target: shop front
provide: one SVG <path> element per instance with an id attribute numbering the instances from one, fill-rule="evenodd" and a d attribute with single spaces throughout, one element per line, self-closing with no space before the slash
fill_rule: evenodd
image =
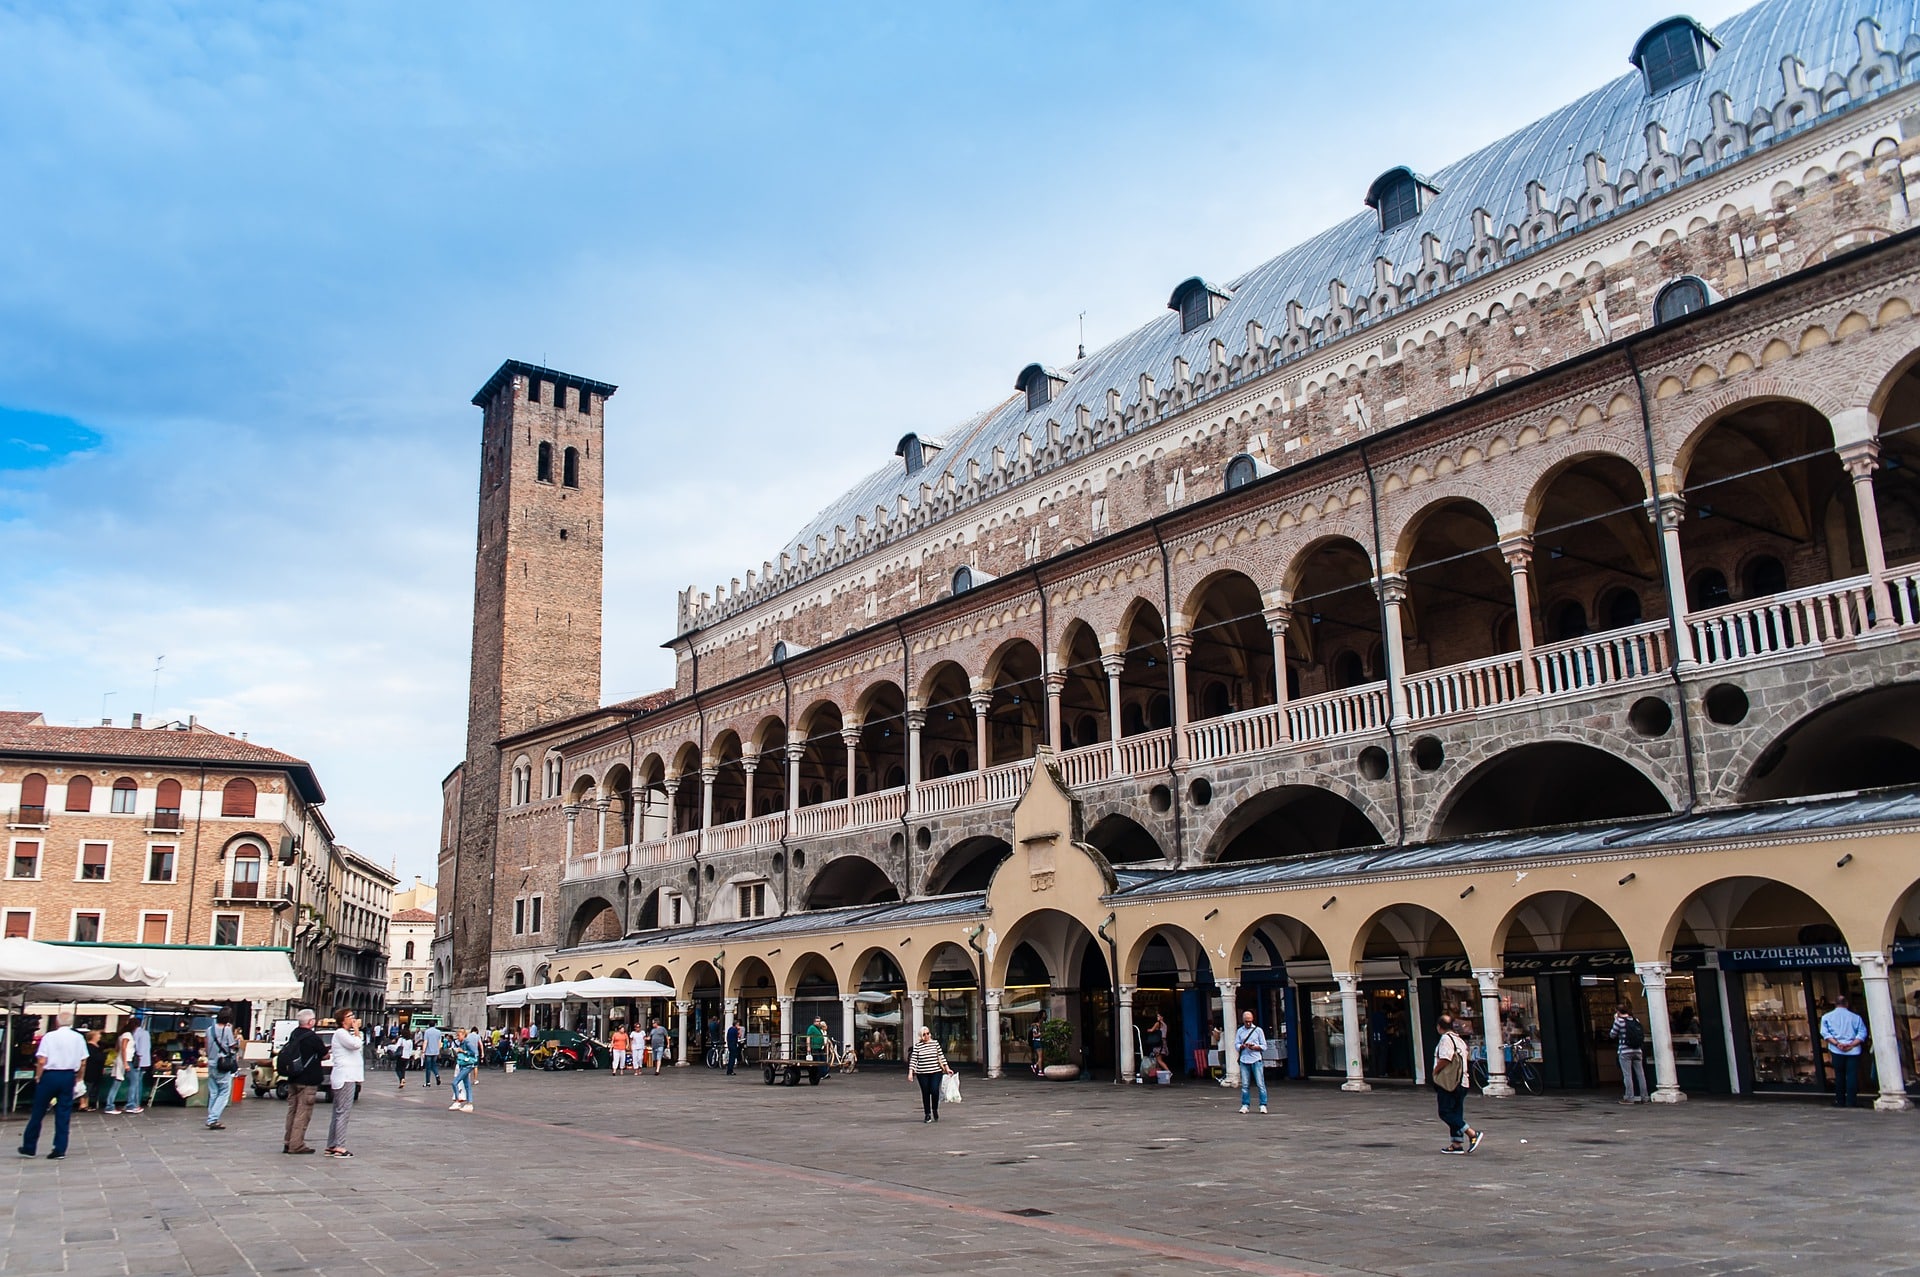
<path id="1" fill-rule="evenodd" d="M 900 1065 L 910 1044 L 905 1041 L 910 1006 L 905 979 L 897 965 L 883 952 L 869 960 L 855 997 L 856 1047 L 861 1066 Z"/>
<path id="2" fill-rule="evenodd" d="M 1367 1080 L 1414 1080 L 1421 1036 L 1415 1024 L 1408 980 L 1397 961 L 1374 959 L 1363 962 L 1356 992 L 1360 1058 Z M 1320 982 L 1332 978 L 1302 969 L 1298 995 L 1302 1005 L 1300 1055 L 1304 1076 L 1346 1077 L 1346 1030 L 1342 994 L 1337 984 Z"/>
<path id="3" fill-rule="evenodd" d="M 1866 1006 L 1860 975 L 1849 947 L 1838 942 L 1721 950 L 1717 962 L 1736 984 L 1734 1043 L 1743 1089 L 1760 1094 L 1820 1094 L 1832 1090 L 1831 1064 L 1819 1036 L 1819 1018 L 1834 1007 L 1837 995 L 1846 994 L 1851 1007 L 1864 1018 Z M 1915 1005 L 1904 992 L 1920 986 L 1911 964 L 1894 969 L 1896 1011 L 1908 1010 Z M 1872 1051 L 1863 1054 L 1861 1091 L 1879 1088 Z M 1909 1017 L 1899 1026 L 1911 1059 L 1912 1021 Z M 1899 953 L 1896 958 L 1920 959 L 1920 953 Z M 1903 1059 L 1911 1079 L 1912 1063 Z"/>

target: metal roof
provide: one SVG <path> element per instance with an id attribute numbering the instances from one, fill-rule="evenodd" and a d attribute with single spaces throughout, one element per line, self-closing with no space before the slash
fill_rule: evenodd
<path id="1" fill-rule="evenodd" d="M 760 939 L 792 934 L 828 933 L 858 927 L 878 927 L 967 916 L 985 912 L 985 892 L 972 892 L 934 897 L 921 900 L 802 912 L 769 918 L 736 920 L 669 930 L 562 951 L 575 954 L 656 946 L 677 946 L 742 939 Z"/>
<path id="2" fill-rule="evenodd" d="M 1811 800 L 1799 799 L 1685 815 L 1673 815 L 1396 847 L 1377 847 L 1281 860 L 1234 864 L 1194 870 L 1118 870 L 1115 899 L 1130 900 L 1153 896 L 1293 884 L 1367 874 L 1412 873 L 1577 854 L 1618 853 L 1791 836 L 1817 835 L 1862 827 L 1920 823 L 1920 788 L 1861 792 Z"/>
<path id="3" fill-rule="evenodd" d="M 1124 405 L 1138 404 L 1141 373 L 1170 386 L 1176 357 L 1198 370 L 1209 365 L 1208 343 L 1218 338 L 1236 355 L 1246 349 L 1246 323 L 1257 320 L 1271 338 L 1287 331 L 1287 305 L 1297 301 L 1309 317 L 1327 312 L 1329 282 L 1341 279 L 1355 295 L 1372 294 L 1376 258 L 1388 258 L 1397 281 L 1422 269 L 1422 237 L 1436 235 L 1442 259 L 1475 245 L 1474 212 L 1485 208 L 1496 234 L 1528 221 L 1527 185 L 1537 181 L 1544 189 L 1543 206 L 1552 210 L 1586 192 L 1585 156 L 1603 155 L 1614 178 L 1648 161 L 1647 127 L 1663 125 L 1671 152 L 1713 133 L 1712 96 L 1727 94 L 1731 119 L 1744 122 L 1783 98 L 1782 60 L 1797 56 L 1815 93 L 1836 73 L 1843 77 L 1860 59 L 1855 25 L 1864 18 L 1878 22 L 1885 47 L 1897 55 L 1920 30 L 1920 0 L 1767 0 L 1712 29 L 1721 47 L 1701 74 L 1657 96 L 1647 95 L 1644 78 L 1620 50 L 1625 73 L 1599 89 L 1423 179 L 1437 189 L 1419 216 L 1384 234 L 1356 190 L 1354 216 L 1231 281 L 1217 317 L 1183 335 L 1178 314 L 1165 313 L 1106 347 L 1060 369 L 1067 382 L 1044 407 L 1031 410 L 1018 394 L 942 433 L 952 445 L 912 477 L 895 461 L 882 465 L 810 521 L 788 545 L 810 545 L 882 507 L 891 515 L 903 495 L 916 504 L 921 483 L 967 482 L 969 460 L 989 471 L 995 447 L 1014 457 L 1023 434 L 1044 448 L 1049 417 L 1072 430 L 1078 406 L 1104 418 L 1106 391 L 1119 390 Z"/>

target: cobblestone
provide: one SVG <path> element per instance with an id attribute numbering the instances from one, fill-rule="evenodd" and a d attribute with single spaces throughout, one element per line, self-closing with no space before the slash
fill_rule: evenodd
<path id="1" fill-rule="evenodd" d="M 229 1113 L 229 1131 L 208 1134 L 187 1111 L 156 1109 L 137 1117 L 77 1116 L 71 1156 L 63 1163 L 9 1159 L 0 1211 L 0 1274 L 354 1274 L 570 1275 L 863 1273 L 1376 1274 L 1429 1277 L 1580 1273 L 1745 1274 L 1819 1271 L 1825 1277 L 1916 1270 L 1920 1217 L 1901 1167 L 1912 1154 L 1916 1118 L 1790 1102 L 1698 1101 L 1672 1108 L 1621 1108 L 1603 1096 L 1470 1102 L 1489 1140 L 1472 1158 L 1444 1158 L 1428 1092 L 1386 1088 L 1355 1097 L 1321 1084 L 1276 1086 L 1271 1117 L 1238 1116 L 1232 1095 L 1210 1085 L 1152 1088 L 965 1078 L 965 1102 L 923 1126 L 914 1089 L 899 1075 L 867 1074 L 794 1090 L 696 1069 L 623 1080 L 602 1074 L 483 1076 L 475 1115 L 447 1112 L 444 1091 L 374 1081 L 355 1116 L 352 1161 L 281 1156 L 279 1104 L 250 1098 Z"/>

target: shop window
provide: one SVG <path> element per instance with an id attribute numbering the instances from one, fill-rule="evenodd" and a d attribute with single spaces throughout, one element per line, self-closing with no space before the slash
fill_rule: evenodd
<path id="1" fill-rule="evenodd" d="M 30 939 L 32 928 L 32 910 L 9 910 L 5 912 L 4 925 L 4 938 Z"/>
<path id="2" fill-rule="evenodd" d="M 262 874 L 263 849 L 256 845 L 247 844 L 234 849 L 229 897 L 239 899 L 258 899 L 260 894 Z"/>
<path id="3" fill-rule="evenodd" d="M 70 813 L 85 813 L 90 811 L 91 805 L 93 785 L 89 777 L 76 775 L 68 780 L 66 788 L 65 810 Z"/>
<path id="4" fill-rule="evenodd" d="M 39 878 L 41 845 L 38 841 L 21 841 L 13 845 L 9 866 L 8 877 L 15 879 L 35 879 Z"/>
<path id="5" fill-rule="evenodd" d="M 562 483 L 564 487 L 577 489 L 580 485 L 579 476 L 579 463 L 580 455 L 577 449 L 568 447 L 563 454 L 563 464 Z"/>
<path id="6" fill-rule="evenodd" d="M 164 912 L 155 912 L 142 914 L 140 932 L 142 944 L 165 944 L 169 942 L 170 928 L 170 915 Z"/>
<path id="7" fill-rule="evenodd" d="M 257 789 L 253 781 L 243 777 L 236 777 L 228 782 L 222 791 L 222 817 L 254 818 L 257 810 Z"/>
<path id="8" fill-rule="evenodd" d="M 73 915 L 71 931 L 71 939 L 76 942 L 87 943 L 97 943 L 102 939 L 103 915 L 98 912 L 78 912 Z"/>
<path id="9" fill-rule="evenodd" d="M 742 884 L 738 888 L 738 915 L 743 918 L 758 918 L 766 916 L 766 883 L 761 883 Z"/>
<path id="10" fill-rule="evenodd" d="M 222 947 L 238 947 L 241 941 L 241 915 L 236 913 L 215 913 L 213 922 L 212 945 Z"/>
<path id="11" fill-rule="evenodd" d="M 155 845 L 149 846 L 146 881 L 156 883 L 170 883 L 174 881 L 175 873 L 176 847 L 172 845 Z"/>
<path id="12" fill-rule="evenodd" d="M 45 775 L 38 773 L 31 773 L 22 778 L 20 805 L 17 814 L 19 824 L 34 825 L 46 823 L 46 795 L 47 781 Z"/>
<path id="13" fill-rule="evenodd" d="M 1695 573 L 1689 582 L 1688 591 L 1689 606 L 1691 610 L 1698 611 L 1722 606 L 1730 601 L 1730 593 L 1725 575 L 1717 569 L 1708 568 Z"/>
<path id="14" fill-rule="evenodd" d="M 138 790 L 136 782 L 131 778 L 124 777 L 115 781 L 112 790 L 110 811 L 114 814 L 134 814 L 136 807 Z"/>
<path id="15" fill-rule="evenodd" d="M 553 482 L 553 449 L 551 443 L 543 442 L 538 445 L 536 475 L 537 481 L 549 483 Z"/>
<path id="16" fill-rule="evenodd" d="M 104 881 L 108 880 L 110 845 L 105 843 L 82 843 L 78 878 L 82 881 Z"/>

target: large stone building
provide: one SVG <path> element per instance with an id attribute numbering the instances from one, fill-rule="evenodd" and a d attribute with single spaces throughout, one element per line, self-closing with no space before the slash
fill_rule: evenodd
<path id="1" fill-rule="evenodd" d="M 603 384 L 510 362 L 486 384 L 472 713 L 466 761 L 446 781 L 441 887 L 455 1015 L 478 1017 L 481 993 L 576 974 L 634 974 L 674 984 L 682 1024 L 736 1011 L 770 1032 L 825 1013 L 871 1057 L 892 1058 L 919 1022 L 995 1072 L 1041 1012 L 1071 1019 L 1094 1067 L 1137 1068 L 1135 1024 L 1166 1014 L 1182 1062 L 1204 1068 L 1207 1023 L 1254 1009 L 1299 1077 L 1418 1078 L 1439 1006 L 1503 1031 L 1489 1067 L 1561 1087 L 1617 1078 L 1602 1028 L 1623 999 L 1648 1015 L 1660 1093 L 1818 1090 L 1827 1080 L 1809 1026 L 1843 989 L 1868 1010 L 1882 1107 L 1903 1107 L 1920 1015 L 1920 793 L 1920 687 L 1920 250 L 1907 185 L 1920 171 L 1920 19 L 1910 1 L 1771 0 L 1711 30 L 1673 18 L 1624 51 L 1625 74 L 1446 169 L 1385 171 L 1343 223 L 1233 280 L 1179 282 L 1162 317 L 1075 362 L 1019 369 L 1012 397 L 939 432 L 904 425 L 877 468 L 756 571 L 678 600 L 675 687 L 635 702 L 597 703 Z"/>

